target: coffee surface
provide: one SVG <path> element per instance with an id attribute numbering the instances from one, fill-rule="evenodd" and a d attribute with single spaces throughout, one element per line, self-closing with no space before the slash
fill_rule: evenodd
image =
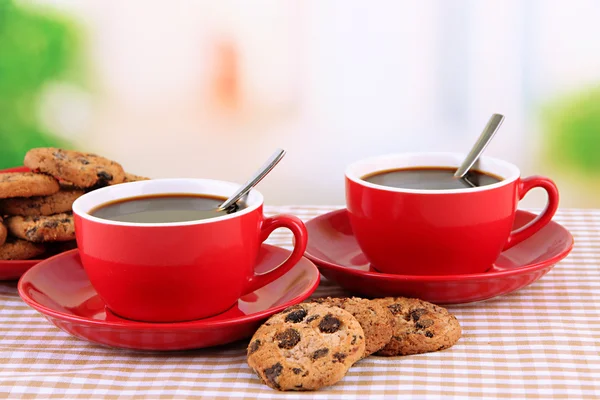
<path id="1" fill-rule="evenodd" d="M 470 188 L 490 185 L 501 181 L 501 178 L 476 170 L 472 170 L 462 179 L 456 179 L 453 175 L 457 169 L 452 168 L 434 167 L 416 167 L 412 168 L 407 168 L 379 171 L 362 177 L 363 180 L 375 184 L 397 188 L 410 189 L 433 190 L 466 189 Z"/>
<path id="2" fill-rule="evenodd" d="M 217 207 L 225 201 L 226 197 L 192 194 L 161 194 L 159 195 L 149 195 L 126 198 L 103 204 L 91 211 L 90 214 L 95 217 L 114 221 L 136 223 L 168 223 L 194 221 L 222 216 L 246 207 L 239 201 L 236 209 L 218 211 Z"/>

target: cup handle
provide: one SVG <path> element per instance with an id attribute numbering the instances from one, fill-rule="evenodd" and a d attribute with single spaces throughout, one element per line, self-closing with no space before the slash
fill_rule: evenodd
<path id="1" fill-rule="evenodd" d="M 512 247 L 530 237 L 550 222 L 555 214 L 558 207 L 559 199 L 559 195 L 557 187 L 553 181 L 547 178 L 540 176 L 532 176 L 523 179 L 519 182 L 518 193 L 519 200 L 523 199 L 530 190 L 537 187 L 541 187 L 547 192 L 548 198 L 548 202 L 543 212 L 527 224 L 511 232 L 504 249 L 506 250 Z"/>
<path id="2" fill-rule="evenodd" d="M 285 214 L 282 214 L 264 219 L 261 226 L 260 239 L 261 243 L 265 241 L 274 230 L 282 227 L 291 230 L 294 237 L 294 248 L 290 256 L 284 262 L 270 270 L 265 272 L 259 273 L 254 272 L 248 283 L 246 293 L 250 293 L 279 278 L 292 268 L 301 258 L 306 250 L 307 242 L 307 232 L 304 223 L 297 217 Z"/>

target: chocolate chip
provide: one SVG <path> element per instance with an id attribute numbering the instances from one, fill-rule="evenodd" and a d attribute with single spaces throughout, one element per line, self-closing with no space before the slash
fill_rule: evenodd
<path id="1" fill-rule="evenodd" d="M 306 323 L 311 322 L 319 318 L 320 316 L 318 314 L 314 314 L 316 315 L 313 315 L 307 318 Z"/>
<path id="2" fill-rule="evenodd" d="M 428 331 L 426 331 L 425 334 L 425 336 L 429 338 L 433 338 L 434 336 L 434 334 L 432 332 Z"/>
<path id="3" fill-rule="evenodd" d="M 58 221 L 52 220 L 50 221 L 48 221 L 43 224 L 45 228 L 56 228 L 58 225 L 59 224 Z"/>
<path id="4" fill-rule="evenodd" d="M 294 368 L 292 369 L 293 373 L 297 375 L 302 373 L 302 369 L 300 368 Z"/>
<path id="5" fill-rule="evenodd" d="M 414 325 L 419 329 L 424 329 L 429 327 L 433 325 L 434 323 L 434 321 L 430 319 L 423 319 L 425 320 L 421 320 Z"/>
<path id="6" fill-rule="evenodd" d="M 88 165 L 90 163 L 87 159 L 83 158 L 79 158 L 78 160 L 81 164 L 86 165 Z"/>
<path id="7" fill-rule="evenodd" d="M 334 362 L 340 362 L 340 363 L 344 361 L 347 356 L 347 354 L 338 352 L 334 354 L 333 353 Z"/>
<path id="8" fill-rule="evenodd" d="M 314 360 L 323 357 L 328 354 L 329 350 L 328 348 L 322 348 L 317 350 L 312 354 L 311 358 Z"/>
<path id="9" fill-rule="evenodd" d="M 64 218 L 59 221 L 62 223 L 67 223 L 71 222 L 71 220 L 68 216 L 67 218 Z"/>
<path id="10" fill-rule="evenodd" d="M 441 346 L 436 350 L 438 351 L 442 350 L 446 347 L 443 345 Z"/>
<path id="11" fill-rule="evenodd" d="M 295 310 L 303 309 L 302 306 L 298 305 L 294 305 L 289 307 L 284 310 L 283 309 L 283 313 L 287 313 L 291 312 Z"/>
<path id="12" fill-rule="evenodd" d="M 38 228 L 34 226 L 34 227 L 29 228 L 25 233 L 25 234 L 30 241 L 35 241 L 35 236 Z"/>
<path id="13" fill-rule="evenodd" d="M 300 333 L 296 329 L 290 328 L 282 332 L 280 332 L 275 335 L 275 339 L 279 341 L 278 347 L 285 349 L 290 349 L 297 345 L 301 338 Z"/>
<path id="14" fill-rule="evenodd" d="M 355 344 L 357 340 L 357 336 L 355 335 L 353 335 L 353 338 L 351 342 L 351 345 L 354 345 Z"/>
<path id="15" fill-rule="evenodd" d="M 279 384 L 276 380 L 281 373 L 283 369 L 283 366 L 279 362 L 268 368 L 263 371 L 267 380 L 272 384 L 275 388 L 280 389 L 280 385 Z"/>
<path id="16" fill-rule="evenodd" d="M 342 322 L 339 319 L 335 317 L 331 314 L 326 314 L 320 322 L 319 324 L 319 328 L 321 332 L 326 333 L 334 333 L 338 331 Z"/>
<path id="17" fill-rule="evenodd" d="M 260 339 L 258 339 L 256 340 L 250 344 L 249 348 L 248 355 L 250 355 L 257 351 L 259 348 L 261 344 L 261 343 Z"/>
<path id="18" fill-rule="evenodd" d="M 105 171 L 98 171 L 97 174 L 97 176 L 103 180 L 108 181 L 112 180 L 113 178 L 112 174 L 109 173 Z"/>
<path id="19" fill-rule="evenodd" d="M 306 310 L 302 309 L 298 309 L 300 310 L 293 311 L 286 315 L 285 322 L 291 322 L 298 323 L 302 321 L 306 316 L 307 314 Z"/>
<path id="20" fill-rule="evenodd" d="M 418 321 L 423 314 L 427 313 L 427 310 L 423 308 L 418 308 L 420 309 L 416 309 L 410 312 L 410 316 L 415 322 Z"/>
<path id="21" fill-rule="evenodd" d="M 402 313 L 402 308 L 400 304 L 391 304 L 393 305 L 389 305 L 388 308 L 394 316 L 395 316 Z"/>

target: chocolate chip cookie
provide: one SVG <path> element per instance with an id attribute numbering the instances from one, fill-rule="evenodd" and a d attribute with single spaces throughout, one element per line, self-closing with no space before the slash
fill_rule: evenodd
<path id="1" fill-rule="evenodd" d="M 59 191 L 59 185 L 56 179 L 48 175 L 29 172 L 12 172 L 10 173 L 0 173 L 0 198 L 25 197 L 48 195 L 54 194 Z"/>
<path id="2" fill-rule="evenodd" d="M 30 242 L 10 237 L 6 241 L 0 248 L 0 260 L 22 260 L 31 259 L 44 253 L 45 249 L 44 245 Z"/>
<path id="3" fill-rule="evenodd" d="M 10 233 L 14 236 L 34 243 L 46 242 L 67 241 L 75 239 L 75 233 L 73 216 L 71 212 L 68 213 L 62 213 L 49 216 L 12 216 L 6 219 L 6 224 Z"/>
<path id="4" fill-rule="evenodd" d="M 359 360 L 364 353 L 365 343 L 363 330 L 357 320 L 349 313 L 337 307 L 331 307 L 319 304 L 304 303 L 289 308 L 273 316 L 258 329 L 252 338 L 247 349 L 248 364 L 265 384 L 274 389 L 283 391 L 290 390 L 314 390 L 334 384 L 343 378 L 352 364 Z"/>
<path id="5" fill-rule="evenodd" d="M 10 215 L 33 216 L 46 216 L 71 211 L 73 202 L 85 193 L 82 189 L 75 189 L 71 190 L 65 189 L 48 196 L 37 196 L 25 198 L 23 197 L 0 200 L 0 214 Z"/>
<path id="6" fill-rule="evenodd" d="M 125 175 L 124 181 L 123 183 L 140 181 L 145 180 L 150 180 L 150 178 L 145 177 L 129 173 L 126 172 Z"/>
<path id="7" fill-rule="evenodd" d="M 51 175 L 59 179 L 72 183 L 80 188 L 99 187 L 111 184 L 123 183 L 125 177 L 125 173 L 121 165 L 116 162 L 94 154 L 54 148 L 35 148 L 27 152 L 24 161 L 24 165 L 35 171 L 40 171 Z"/>
<path id="8" fill-rule="evenodd" d="M 417 354 L 442 350 L 452 346 L 460 339 L 462 332 L 461 327 L 456 317 L 448 312 L 445 308 L 417 299 L 399 297 L 395 298 L 388 297 L 374 300 L 383 306 L 387 307 L 395 317 L 396 325 L 390 342 L 382 349 L 378 351 L 375 355 L 388 356 L 393 356 Z"/>
<path id="9" fill-rule="evenodd" d="M 387 308 L 376 302 L 366 299 L 354 297 L 350 298 L 329 298 L 322 298 L 312 299 L 311 302 L 342 308 L 350 313 L 357 319 L 364 331 L 366 342 L 363 358 L 368 356 L 383 348 L 391 339 L 395 324 L 395 318 Z"/>
<path id="10" fill-rule="evenodd" d="M 0 215 L 0 246 L 4 244 L 6 240 L 7 236 L 7 228 L 4 226 L 3 219 Z"/>

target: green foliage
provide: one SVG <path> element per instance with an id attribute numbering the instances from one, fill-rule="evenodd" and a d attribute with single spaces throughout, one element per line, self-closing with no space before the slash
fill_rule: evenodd
<path id="1" fill-rule="evenodd" d="M 600 174 L 600 86 L 595 86 L 562 98 L 550 106 L 545 113 L 546 138 L 548 151 L 547 156 L 550 162 L 587 175 L 595 175 Z"/>
<path id="2" fill-rule="evenodd" d="M 55 80 L 65 80 L 73 63 L 78 46 L 76 33 L 69 23 L 58 16 L 46 12 L 42 14 L 16 5 L 10 0 L 0 0 L 0 168 L 21 165 L 25 152 L 32 147 L 47 146 L 65 146 L 64 142 L 54 137 L 41 126 L 38 120 L 38 98 L 45 84 Z"/>

